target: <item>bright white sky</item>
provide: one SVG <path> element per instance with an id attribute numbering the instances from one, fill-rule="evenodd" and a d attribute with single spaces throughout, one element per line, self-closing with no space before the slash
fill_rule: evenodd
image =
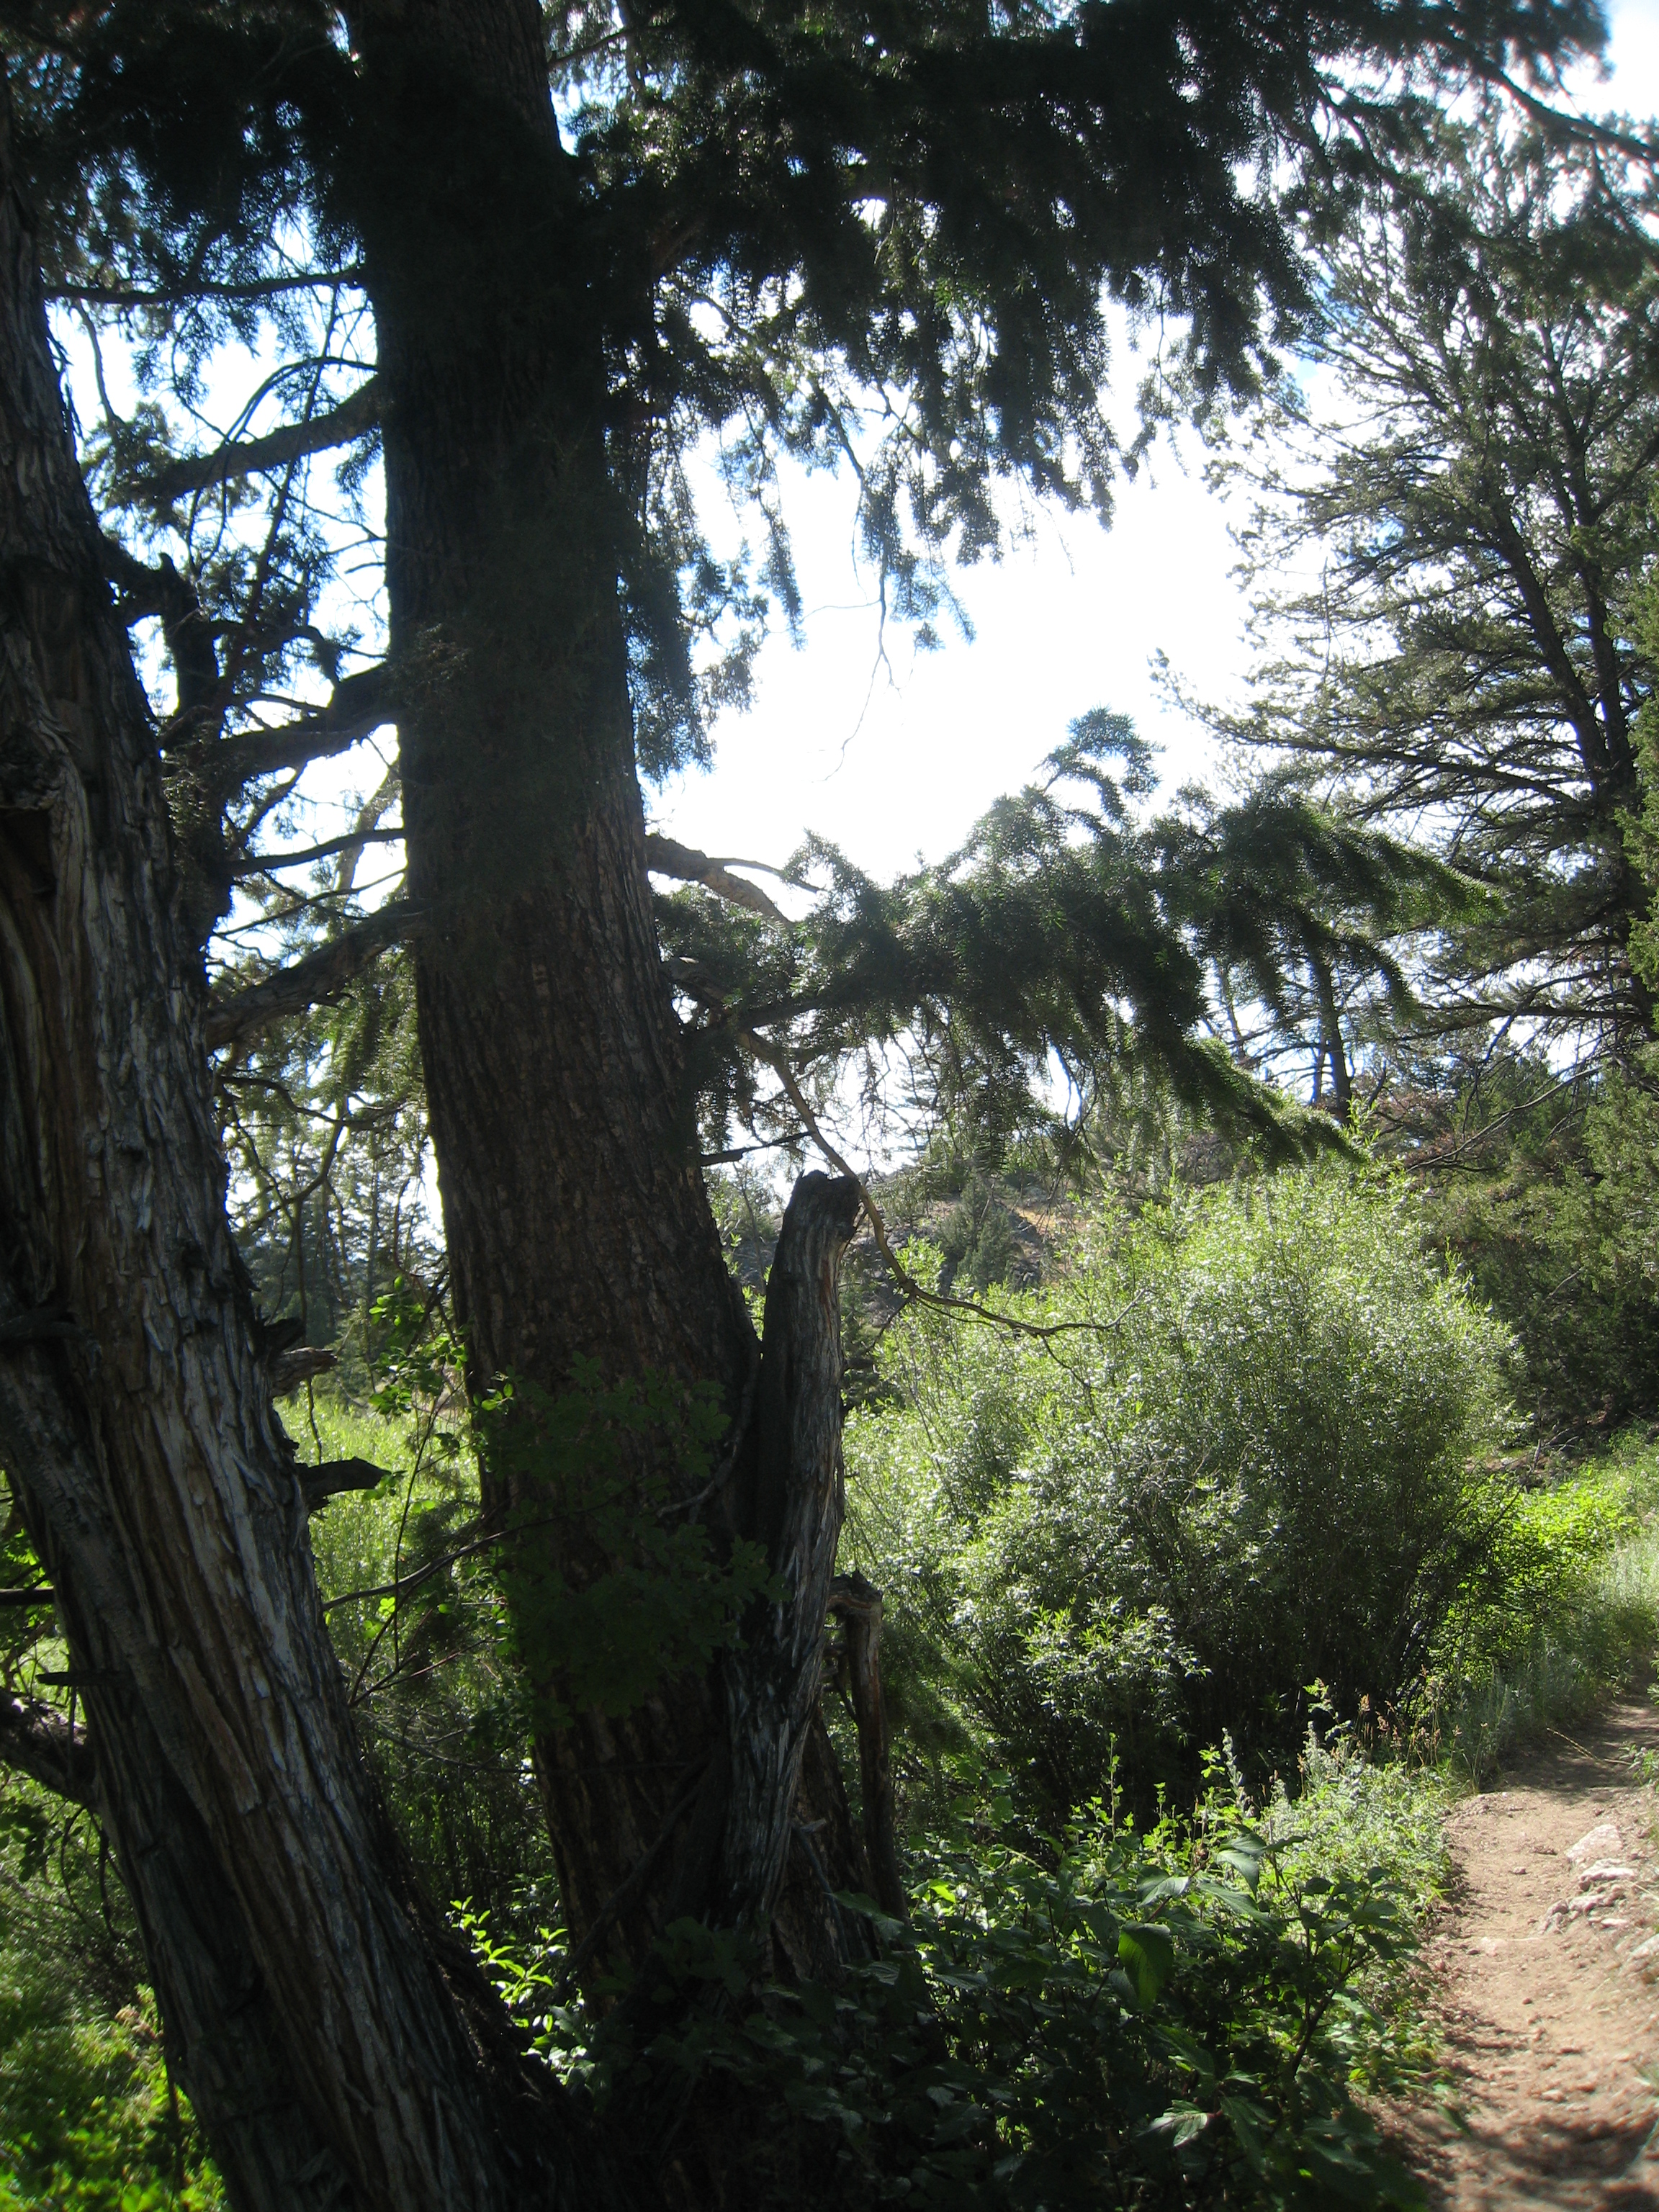
<path id="1" fill-rule="evenodd" d="M 1150 665 L 1161 651 L 1189 693 L 1219 700 L 1240 690 L 1249 665 L 1225 504 L 1206 489 L 1195 439 L 1177 455 L 1164 442 L 1134 483 L 1123 483 L 1109 532 L 1083 519 L 1040 514 L 1036 545 L 957 580 L 976 635 L 969 643 L 946 629 L 941 651 L 913 657 L 902 634 L 889 633 L 893 675 L 872 674 L 878 635 L 868 580 L 854 563 L 851 485 L 817 478 L 791 494 L 796 551 L 808 617 L 804 650 L 777 636 L 763 650 L 753 708 L 719 721 L 715 769 L 681 779 L 659 794 L 653 811 L 659 825 L 702 850 L 781 864 L 809 828 L 842 845 L 856 863 L 878 878 L 946 854 L 998 793 L 1024 783 L 1079 714 L 1099 704 L 1128 714 L 1160 752 L 1166 786 L 1212 775 L 1206 737 L 1158 693 Z M 1588 111 L 1659 116 L 1659 0 L 1613 0 L 1611 82 L 1575 88 Z M 1127 350 L 1121 356 L 1124 420 L 1140 372 Z"/>

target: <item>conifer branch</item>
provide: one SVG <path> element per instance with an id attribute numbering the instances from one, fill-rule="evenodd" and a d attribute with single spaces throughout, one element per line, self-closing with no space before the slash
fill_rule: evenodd
<path id="1" fill-rule="evenodd" d="M 145 476 L 132 478 L 120 489 L 125 499 L 152 507 L 164 507 L 182 496 L 260 471 L 283 467 L 301 459 L 351 442 L 369 434 L 379 425 L 382 396 L 378 377 L 373 376 L 333 410 L 250 440 L 228 441 L 206 453 L 179 457 Z"/>
<path id="2" fill-rule="evenodd" d="M 1645 138 L 1618 129 L 1611 124 L 1557 109 L 1526 88 L 1510 71 L 1480 61 L 1479 52 L 1470 42 L 1453 35 L 1445 40 L 1449 51 L 1464 61 L 1473 74 L 1483 75 L 1498 86 L 1537 125 L 1546 139 L 1556 143 L 1572 143 L 1598 150 L 1609 149 L 1650 168 L 1659 163 L 1659 137 Z"/>
<path id="3" fill-rule="evenodd" d="M 382 662 L 337 683 L 327 705 L 298 720 L 270 728 L 252 727 L 228 738 L 165 748 L 174 760 L 182 754 L 204 782 L 223 793 L 260 778 L 304 766 L 313 761 L 342 752 L 394 717 L 389 670 Z"/>
<path id="4" fill-rule="evenodd" d="M 206 1040 L 210 1049 L 233 1044 L 283 1018 L 331 1000 L 388 947 L 410 937 L 421 925 L 423 911 L 410 901 L 393 901 L 307 955 L 250 986 L 210 1004 L 205 1021 Z"/>
<path id="5" fill-rule="evenodd" d="M 404 835 L 402 826 L 389 830 L 356 829 L 307 848 L 246 855 L 233 865 L 233 877 L 240 878 L 313 863 L 359 848 L 366 842 L 399 842 Z"/>
<path id="6" fill-rule="evenodd" d="M 282 294 L 362 284 L 363 271 L 356 266 L 238 282 L 213 282 L 195 278 L 174 287 L 147 288 L 112 285 L 65 285 L 47 289 L 44 295 L 49 301 L 120 309 L 185 306 L 204 299 L 252 301 Z"/>

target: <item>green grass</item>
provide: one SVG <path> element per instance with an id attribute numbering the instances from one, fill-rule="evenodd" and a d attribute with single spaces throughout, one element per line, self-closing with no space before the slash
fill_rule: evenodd
<path id="1" fill-rule="evenodd" d="M 389 1471 L 374 1490 L 339 1495 L 310 1519 L 319 1587 L 330 1608 L 329 1621 L 365 1753 L 429 1896 L 442 1906 L 469 1905 L 515 1940 L 527 1941 L 558 1910 L 550 1845 L 525 1742 L 525 1715 L 502 1625 L 499 1589 L 489 1559 L 477 1550 L 478 1479 L 465 1426 L 447 1413 L 434 1422 L 418 1407 L 390 1419 L 318 1392 L 313 1410 L 297 1398 L 283 1409 L 306 1460 L 362 1458 Z M 400 1601 L 387 1589 L 402 1581 Z"/>
<path id="2" fill-rule="evenodd" d="M 118 1885 L 111 1875 L 112 1916 L 106 1924 L 98 1893 L 94 1855 L 73 1837 L 46 1856 L 27 1850 L 28 1814 L 61 1826 L 63 1808 L 32 1786 L 8 1778 L 3 1790 L 7 1845 L 0 1855 L 0 2212 L 216 2212 L 225 2200 L 185 2101 L 173 2100 L 150 1992 L 128 1980 L 137 1965 Z"/>
<path id="3" fill-rule="evenodd" d="M 1614 1439 L 1606 1452 L 1522 1502 L 1514 1542 L 1498 1568 L 1507 1584 L 1468 1610 L 1449 1641 L 1443 1674 L 1424 1700 L 1426 1748 L 1468 1786 L 1485 1787 L 1522 1745 L 1549 1729 L 1571 1727 L 1633 1681 L 1646 1685 L 1659 1635 L 1659 1441 L 1632 1430 Z"/>
<path id="4" fill-rule="evenodd" d="M 422 1454 L 411 1491 L 408 1477 L 416 1456 L 405 1425 L 318 1392 L 310 1409 L 302 1395 L 283 1402 L 280 1411 L 307 1463 L 359 1458 L 386 1469 L 392 1479 L 368 1492 L 342 1492 L 312 1516 L 311 1531 L 319 1583 L 325 1600 L 390 1578 L 397 1551 L 400 1523 L 407 1534 L 405 1504 L 411 1516 L 450 1495 L 460 1484 L 471 1490 L 476 1484 L 470 1461 L 461 1469 L 429 1449 Z"/>

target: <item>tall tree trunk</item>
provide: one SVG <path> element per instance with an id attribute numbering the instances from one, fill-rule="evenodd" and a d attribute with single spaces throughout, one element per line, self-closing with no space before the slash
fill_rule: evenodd
<path id="1" fill-rule="evenodd" d="M 1328 962 L 1317 951 L 1309 955 L 1322 1017 L 1316 1066 L 1316 1105 L 1320 1104 L 1319 1076 L 1324 1057 L 1328 1054 L 1332 1076 L 1332 1109 L 1337 1121 L 1346 1127 L 1352 1117 L 1352 1073 L 1346 1054 L 1332 970 Z"/>
<path id="2" fill-rule="evenodd" d="M 373 128 L 354 175 L 384 392 L 389 592 L 411 895 L 435 917 L 416 952 L 420 1033 L 453 1282 L 475 1385 L 510 1371 L 556 1395 L 585 1358 L 613 1380 L 651 1375 L 719 1389 L 735 1424 L 752 1391 L 757 1347 L 729 1276 L 702 1179 L 678 1029 L 652 918 L 618 581 L 618 529 L 605 445 L 605 364 L 586 348 L 594 287 L 614 281 L 588 236 L 552 112 L 534 0 L 366 0 L 353 14 Z M 578 1935 L 605 1921 L 622 1955 L 640 1961 L 667 1916 L 751 1911 L 715 1873 L 709 1840 L 725 1826 L 726 1692 L 715 1671 L 663 1684 L 625 1719 L 590 1712 L 538 1735 L 536 1760 L 568 1917 Z M 786 1955 L 802 1972 L 834 1958 L 842 1941 L 802 1852 L 784 1929 Z M 809 1761 L 836 1881 L 858 1881 L 861 1865 L 825 1741 Z M 709 1517 L 725 1538 L 745 1534 L 746 1472 L 732 1451 Z M 533 1478 L 486 1472 L 486 1505 L 535 1522 Z M 554 1556 L 550 1533 L 536 1561 L 575 1578 L 604 1570 L 602 1556 Z M 787 1834 L 789 1807 L 757 1816 Z M 763 1850 L 752 1866 L 763 1887 L 775 1871 Z"/>
<path id="3" fill-rule="evenodd" d="M 0 1455 L 51 1574 L 95 1755 L 98 1795 L 145 1938 L 172 2055 L 241 2208 L 440 2209 L 633 2203 L 550 2077 L 528 2065 L 467 1954 L 430 1927 L 362 1770 L 314 1584 L 304 1500 L 292 1451 L 270 1411 L 229 1235 L 195 996 L 182 959 L 172 858 L 152 729 L 103 581 L 97 530 L 75 463 L 57 387 L 0 84 Z"/>

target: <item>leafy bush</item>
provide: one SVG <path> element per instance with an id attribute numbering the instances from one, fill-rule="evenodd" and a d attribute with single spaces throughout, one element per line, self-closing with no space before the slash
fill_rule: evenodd
<path id="1" fill-rule="evenodd" d="M 1012 1339 L 914 1311 L 889 1334 L 882 1360 L 903 1406 L 861 1416 L 848 1428 L 849 1550 L 888 1600 L 887 1650 L 897 1723 L 924 1748 L 978 1740 L 1054 1810 L 1088 1800 L 1116 1752 L 1140 1801 L 1159 1778 L 1191 1782 L 1199 1747 L 1231 1731 L 1253 1769 L 1292 1753 L 1308 1716 L 1305 1686 L 1318 1677 L 1342 1714 L 1391 1703 L 1419 1675 L 1448 1613 L 1499 1542 L 1516 1493 L 1491 1456 L 1504 1431 L 1503 1334 L 1465 1291 L 1425 1261 L 1405 1196 L 1380 1177 L 1327 1168 L 1171 1200 L 1133 1219 L 1110 1212 L 1079 1239 L 1045 1290 L 1003 1303 L 1047 1335 Z"/>
<path id="2" fill-rule="evenodd" d="M 1485 1570 L 1472 1578 L 1443 1631 L 1421 1698 L 1423 1749 L 1445 1753 L 1477 1784 L 1484 1783 L 1516 1741 L 1540 1727 L 1577 1719 L 1651 1657 L 1659 1626 L 1659 1452 L 1633 1431 L 1595 1460 L 1524 1496 L 1504 1522 Z"/>
<path id="3" fill-rule="evenodd" d="M 815 2125 L 820 2154 L 842 2162 L 849 2197 L 959 2208 L 1279 2206 L 1416 2204 L 1420 2193 L 1387 2154 L 1354 2092 L 1398 2084 L 1419 2056 L 1389 2016 L 1422 1905 L 1441 1872 L 1437 1801 L 1382 1780 L 1350 1751 L 1310 1744 L 1297 1806 L 1280 1795 L 1257 1817 L 1217 1761 L 1194 1821 L 1163 1820 L 1145 1836 L 1097 1803 L 1057 1841 L 1033 1842 L 1005 1791 L 976 1790 L 953 1801 L 942 1835 L 917 1857 L 914 1927 L 878 1919 L 884 1954 L 836 1991 L 792 1984 L 749 2001 L 752 1963 L 736 1943 L 687 1921 L 670 1929 L 653 1972 L 694 1999 L 690 2024 L 635 2052 L 619 2031 L 558 2002 L 559 1954 L 534 1968 L 486 1942 L 484 1958 L 539 2049 L 605 2104 L 624 2080 L 637 2103 L 641 2068 L 672 2082 L 713 2073 Z M 752 2202 L 783 2202 L 789 2191 L 775 2141 L 753 2130 Z"/>

